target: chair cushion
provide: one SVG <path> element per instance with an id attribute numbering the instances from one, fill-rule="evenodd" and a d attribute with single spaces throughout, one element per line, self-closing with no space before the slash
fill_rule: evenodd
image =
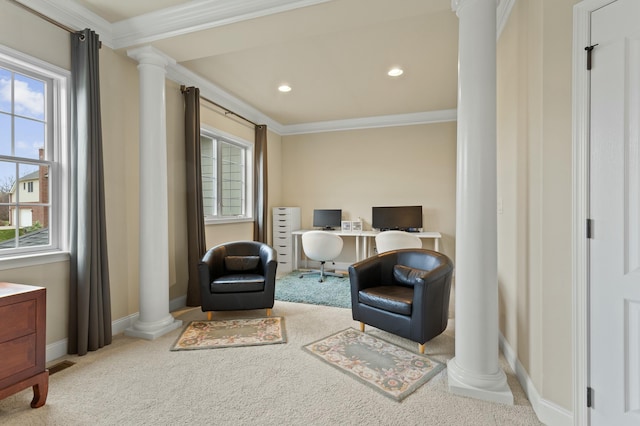
<path id="1" fill-rule="evenodd" d="M 380 286 L 364 289 L 359 292 L 359 302 L 370 306 L 378 308 L 383 310 L 400 314 L 410 316 L 412 311 L 413 289 L 408 287 L 400 286 Z"/>
<path id="2" fill-rule="evenodd" d="M 413 286 L 417 283 L 424 282 L 424 276 L 428 271 L 420 269 L 413 268 L 402 265 L 394 265 L 393 270 L 393 274 L 396 281 L 402 284 L 407 285 Z"/>
<path id="3" fill-rule="evenodd" d="M 264 291 L 265 278 L 261 275 L 253 274 L 233 274 L 231 275 L 227 275 L 214 280 L 210 286 L 211 293 L 234 293 L 249 292 Z"/>
<path id="4" fill-rule="evenodd" d="M 227 256 L 224 258 L 225 264 L 226 269 L 230 271 L 243 271 L 252 270 L 256 268 L 260 260 L 260 256 L 245 255 L 243 256 Z"/>

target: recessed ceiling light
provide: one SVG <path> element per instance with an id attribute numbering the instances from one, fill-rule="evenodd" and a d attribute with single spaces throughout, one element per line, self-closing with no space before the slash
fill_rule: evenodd
<path id="1" fill-rule="evenodd" d="M 403 74 L 403 70 L 400 68 L 395 67 L 390 70 L 389 69 L 388 75 L 394 77 L 395 77 L 399 76 Z"/>
<path id="2" fill-rule="evenodd" d="M 278 87 L 278 90 L 281 92 L 289 92 L 293 89 L 288 85 L 284 84 Z"/>

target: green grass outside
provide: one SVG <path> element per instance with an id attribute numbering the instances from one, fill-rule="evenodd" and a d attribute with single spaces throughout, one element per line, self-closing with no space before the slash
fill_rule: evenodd
<path id="1" fill-rule="evenodd" d="M 1 230 L 0 231 L 0 242 L 15 238 L 15 229 L 3 229 Z M 28 232 L 34 230 L 34 226 L 30 228 L 21 228 L 19 232 L 20 236 L 24 235 Z"/>
<path id="2" fill-rule="evenodd" d="M 0 230 L 0 241 L 3 241 L 15 238 L 15 230 L 13 229 L 2 229 L 4 230 Z M 20 235 L 24 235 L 26 230 L 22 229 L 20 231 Z"/>

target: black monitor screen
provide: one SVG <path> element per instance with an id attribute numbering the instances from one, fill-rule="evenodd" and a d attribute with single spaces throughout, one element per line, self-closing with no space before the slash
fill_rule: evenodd
<path id="1" fill-rule="evenodd" d="M 342 213 L 341 209 L 315 209 L 313 215 L 313 227 L 325 229 L 341 228 L 341 221 Z"/>
<path id="2" fill-rule="evenodd" d="M 372 228 L 382 230 L 400 230 L 412 232 L 417 232 L 422 226 L 422 206 L 394 206 L 392 207 L 372 207 Z"/>

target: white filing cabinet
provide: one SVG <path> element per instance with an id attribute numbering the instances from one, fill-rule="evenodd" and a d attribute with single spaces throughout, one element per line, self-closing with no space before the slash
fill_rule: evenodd
<path id="1" fill-rule="evenodd" d="M 300 229 L 300 207 L 273 207 L 273 246 L 277 252 L 278 264 L 278 273 L 293 271 L 293 241 L 291 232 Z"/>

